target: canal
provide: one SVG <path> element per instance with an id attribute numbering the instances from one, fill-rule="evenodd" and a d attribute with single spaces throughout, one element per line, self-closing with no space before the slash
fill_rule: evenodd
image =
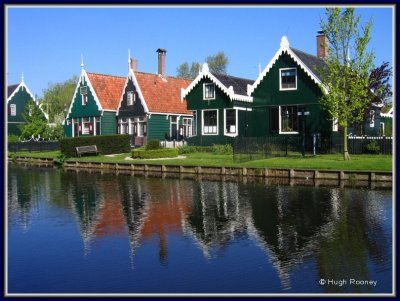
<path id="1" fill-rule="evenodd" d="M 10 164 L 8 168 L 6 228 L 6 291 L 10 294 L 197 294 L 295 294 L 344 293 L 391 294 L 393 290 L 392 227 L 392 189 L 372 189 L 278 185 L 256 182 L 179 179 L 79 171 L 66 171 L 52 168 L 23 166 Z"/>

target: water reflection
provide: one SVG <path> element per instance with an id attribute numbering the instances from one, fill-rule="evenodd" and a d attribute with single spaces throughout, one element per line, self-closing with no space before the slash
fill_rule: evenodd
<path id="1" fill-rule="evenodd" d="M 36 215 L 40 215 L 43 201 L 63 210 L 69 210 L 76 219 L 82 238 L 84 255 L 89 257 L 95 241 L 107 237 L 126 237 L 129 242 L 131 268 L 138 250 L 149 241 L 157 240 L 159 265 L 168 267 L 171 251 L 170 236 L 181 236 L 193 242 L 208 261 L 223 258 L 231 245 L 241 240 L 247 240 L 260 248 L 265 253 L 265 263 L 273 267 L 280 282 L 280 291 L 292 291 L 297 289 L 292 278 L 303 268 L 308 268 L 309 262 L 315 262 L 316 270 L 308 286 L 309 292 L 347 293 L 352 292 L 375 292 L 374 287 L 358 286 L 319 286 L 318 279 L 370 279 L 377 278 L 391 283 L 392 248 L 391 233 L 391 192 L 387 191 L 340 188 L 267 185 L 256 183 L 221 182 L 217 181 L 149 178 L 84 172 L 67 172 L 45 169 L 17 167 L 9 167 L 8 184 L 8 216 L 9 228 L 19 227 L 24 231 L 29 231 Z"/>

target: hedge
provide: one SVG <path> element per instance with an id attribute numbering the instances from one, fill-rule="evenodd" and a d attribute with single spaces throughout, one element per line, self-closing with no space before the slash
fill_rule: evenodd
<path id="1" fill-rule="evenodd" d="M 76 157 L 76 147 L 81 146 L 96 145 L 99 153 L 104 155 L 109 154 L 126 153 L 131 151 L 130 142 L 131 135 L 104 135 L 102 136 L 85 136 L 70 138 L 66 138 L 60 139 L 60 148 L 62 153 L 67 157 Z"/>
<path id="2" fill-rule="evenodd" d="M 177 157 L 178 155 L 178 150 L 174 148 L 166 148 L 155 150 L 147 150 L 143 148 L 139 148 L 132 151 L 132 158 L 141 159 L 149 159 L 162 158 L 166 158 Z"/>

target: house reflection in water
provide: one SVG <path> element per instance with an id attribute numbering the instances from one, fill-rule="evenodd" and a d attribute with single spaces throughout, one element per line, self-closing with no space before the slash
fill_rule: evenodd
<path id="1" fill-rule="evenodd" d="M 251 223 L 251 205 L 247 198 L 241 198 L 239 192 L 238 183 L 228 182 L 212 182 L 198 181 L 196 192 L 193 196 L 195 201 L 193 210 L 183 222 L 183 227 L 186 235 L 192 236 L 201 248 L 205 257 L 208 258 L 212 257 L 213 251 L 223 250 L 227 244 L 242 235 L 246 235 L 248 223 Z"/>
<path id="2" fill-rule="evenodd" d="M 206 259 L 213 259 L 224 255 L 224 251 L 237 239 L 248 239 L 266 253 L 264 265 L 272 265 L 277 272 L 282 290 L 292 289 L 294 271 L 306 262 L 312 261 L 320 278 L 341 278 L 347 274 L 359 279 L 370 279 L 372 271 L 368 266 L 371 261 L 383 269 L 391 269 L 391 232 L 386 229 L 384 212 L 388 212 L 388 195 L 375 190 L 369 190 L 315 187 L 267 185 L 256 183 L 181 180 L 81 172 L 42 173 L 27 172 L 21 168 L 8 177 L 8 203 L 9 223 L 15 223 L 25 231 L 29 231 L 30 220 L 35 211 L 39 211 L 38 199 L 48 200 L 54 205 L 72 210 L 78 222 L 85 252 L 87 256 L 96 239 L 112 236 L 129 237 L 131 264 L 139 247 L 155 239 L 159 242 L 159 260 L 161 265 L 167 265 L 169 256 L 172 249 L 169 241 L 172 235 L 187 237 L 198 246 Z M 345 287 L 327 287 L 332 292 L 347 292 Z"/>

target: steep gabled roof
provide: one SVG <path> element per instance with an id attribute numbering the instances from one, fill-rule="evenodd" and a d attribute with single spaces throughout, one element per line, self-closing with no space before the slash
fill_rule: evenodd
<path id="1" fill-rule="evenodd" d="M 248 85 L 252 85 L 254 82 L 254 80 L 252 80 L 231 76 L 229 75 L 219 74 L 211 72 L 224 86 L 228 88 L 232 85 L 234 92 L 235 90 L 235 94 L 240 95 L 247 96 L 247 87 Z"/>
<path id="2" fill-rule="evenodd" d="M 181 97 L 183 99 L 188 95 L 201 80 L 205 78 L 209 78 L 213 82 L 232 100 L 235 100 L 247 102 L 252 102 L 252 97 L 246 95 L 247 87 L 253 83 L 252 80 L 240 78 L 232 76 L 213 73 L 210 72 L 207 63 L 203 63 L 202 71 L 199 74 L 185 90 L 182 90 Z"/>
<path id="3" fill-rule="evenodd" d="M 16 85 L 12 85 L 8 86 L 7 91 L 7 98 L 9 98 L 17 88 L 19 85 L 20 84 L 14 84 Z"/>
<path id="4" fill-rule="evenodd" d="M 263 71 L 260 74 L 252 86 L 250 86 L 247 92 L 249 96 L 261 82 L 262 80 L 270 70 L 278 59 L 284 53 L 288 54 L 298 65 L 316 84 L 321 85 L 324 90 L 327 91 L 326 87 L 322 83 L 320 76 L 318 75 L 320 68 L 324 66 L 325 62 L 321 59 L 315 56 L 306 53 L 299 50 L 295 49 L 289 47 L 289 42 L 286 36 L 283 36 L 281 40 L 280 47 L 279 49 Z"/>
<path id="5" fill-rule="evenodd" d="M 171 77 L 164 78 L 157 74 L 153 74 L 135 71 L 136 72 L 130 71 L 130 75 L 135 77 L 138 87 L 137 88 L 139 93 L 144 99 L 145 105 L 149 113 L 160 113 L 183 114 L 191 115 L 191 112 L 187 111 L 186 103 L 181 101 L 180 95 L 181 89 L 185 89 L 190 84 L 189 80 Z"/>
<path id="6" fill-rule="evenodd" d="M 317 76 L 320 81 L 321 79 L 321 74 L 320 76 L 321 70 L 322 70 L 327 67 L 326 62 L 322 59 L 317 57 L 317 56 L 306 53 L 300 50 L 298 50 L 294 48 L 290 48 L 303 63 L 306 66 Z"/>
<path id="7" fill-rule="evenodd" d="M 87 72 L 87 75 L 91 84 L 100 103 L 103 110 L 117 110 L 123 87 L 125 83 L 125 78 L 117 76 L 101 74 Z"/>
<path id="8" fill-rule="evenodd" d="M 16 84 L 14 85 L 8 86 L 7 90 L 8 94 L 7 102 L 18 92 L 21 87 L 30 95 L 34 102 L 38 104 L 33 93 L 29 90 L 24 81 L 22 77 L 22 80 L 20 84 Z"/>

